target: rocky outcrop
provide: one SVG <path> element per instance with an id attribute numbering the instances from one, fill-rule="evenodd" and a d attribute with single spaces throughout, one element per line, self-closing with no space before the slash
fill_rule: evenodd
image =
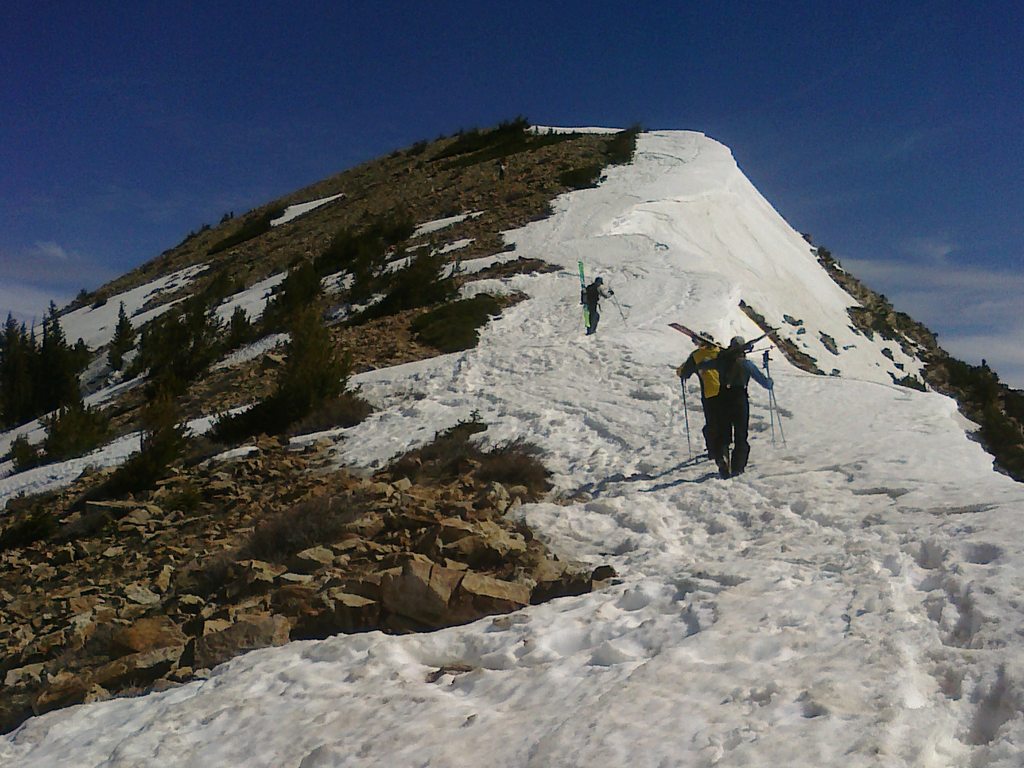
<path id="1" fill-rule="evenodd" d="M 538 496 L 523 486 L 477 481 L 470 462 L 463 476 L 410 480 L 397 476 L 355 477 L 337 468 L 326 444 L 291 450 L 285 440 L 261 438 L 250 455 L 231 461 L 204 461 L 194 456 L 149 494 L 103 502 L 93 492 L 113 470 L 88 472 L 67 490 L 40 498 L 10 501 L 0 522 L 0 535 L 21 524 L 52 523 L 56 533 L 0 553 L 0 730 L 8 731 L 31 714 L 74 703 L 174 685 L 204 675 L 209 666 L 248 649 L 285 641 L 371 630 L 406 632 L 450 625 L 592 588 L 591 568 L 558 560 L 520 524 L 511 523 L 517 506 Z M 455 136 L 364 164 L 252 212 L 254 218 L 289 204 L 344 193 L 344 198 L 224 251 L 210 252 L 241 225 L 231 219 L 191 234 L 179 245 L 82 300 L 92 303 L 186 266 L 206 263 L 211 267 L 164 302 L 225 282 L 236 291 L 324 252 L 340 231 L 356 231 L 393 210 L 420 223 L 471 210 L 478 213 L 442 231 L 413 238 L 408 245 L 436 249 L 459 241 L 454 260 L 491 255 L 508 249 L 502 233 L 549 214 L 549 201 L 565 189 L 563 170 L 607 163 L 608 137 L 585 134 L 532 139 L 516 151 L 505 178 L 498 179 L 491 163 L 465 162 L 445 151 L 460 140 Z M 349 354 L 353 372 L 429 358 L 438 352 L 410 330 L 422 307 L 354 326 L 335 324 L 330 329 L 336 351 Z M 205 372 L 177 402 L 183 418 L 222 412 L 271 394 L 285 357 L 272 351 L 254 360 Z M 116 435 L 137 430 L 146 387 L 128 387 L 104 407 Z M 550 268 L 538 262 L 520 261 L 465 275 L 453 266 L 457 282 Z M 270 532 L 276 518 L 302 522 L 301 543 L 287 523 Z M 409 589 L 424 597 L 422 606 L 403 593 Z M 305 504 L 314 512 L 304 518 L 295 510 Z M 220 448 L 206 445 L 206 458 Z"/>
<path id="2" fill-rule="evenodd" d="M 560 596 L 582 594 L 612 573 L 559 560 L 513 517 L 514 509 L 536 495 L 524 487 L 477 481 L 470 473 L 447 479 L 416 482 L 384 473 L 366 479 L 334 468 L 327 444 L 292 450 L 279 439 L 261 439 L 250 454 L 238 459 L 206 462 L 171 477 L 145 498 L 74 505 L 78 486 L 47 501 L 63 528 L 54 539 L 0 553 L 0 681 L 0 726 L 7 732 L 31 715 L 64 706 L 180 684 L 241 653 L 298 639 L 324 638 L 337 633 L 376 630 L 393 633 L 427 631 L 517 609 Z"/>

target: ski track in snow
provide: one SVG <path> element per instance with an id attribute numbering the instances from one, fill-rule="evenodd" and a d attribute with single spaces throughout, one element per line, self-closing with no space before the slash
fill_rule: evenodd
<path id="1" fill-rule="evenodd" d="M 523 506 L 516 512 L 566 556 L 615 567 L 620 579 L 605 590 L 430 634 L 399 637 L 370 633 L 253 652 L 217 668 L 210 679 L 155 695 L 67 709 L 34 719 L 0 743 L 0 761 L 13 765 L 446 766 L 529 766 L 893 766 L 1019 767 L 1024 737 L 1020 515 L 1024 508 L 1022 487 L 991 470 L 991 458 L 965 436 L 953 401 L 888 385 L 876 362 L 880 345 L 861 338 L 843 378 L 806 375 L 777 357 L 772 369 L 787 442 L 773 434 L 766 392 L 751 383 L 751 459 L 747 474 L 722 482 L 702 457 L 700 395 L 691 379 L 687 403 L 693 453 L 688 454 L 678 381 L 672 371 L 693 347 L 665 323 L 674 318 L 724 337 L 756 330 L 736 306 L 740 297 L 732 272 L 716 271 L 709 254 L 749 249 L 786 254 L 800 238 L 773 221 L 720 146 L 694 134 L 644 134 L 634 166 L 610 169 L 604 185 L 558 200 L 556 216 L 509 234 L 523 256 L 543 255 L 565 271 L 484 282 L 471 290 L 521 290 L 531 297 L 488 325 L 477 349 L 355 377 L 378 411 L 338 441 L 339 462 L 374 467 L 477 412 L 489 429 L 476 437 L 490 446 L 521 438 L 542 446 L 556 488 L 551 501 Z M 598 335 L 581 336 L 575 265 L 580 257 L 615 290 L 627 319 L 605 300 Z M 780 314 L 797 305 L 807 317 L 841 311 L 814 274 L 768 308 Z M 729 205 L 756 212 L 703 238 L 678 205 L 721 218 L 722 195 Z M 473 670 L 426 682 L 429 673 L 456 662 Z M 759 280 L 776 265 L 748 268 Z M 783 284 L 801 272 L 786 262 Z"/>

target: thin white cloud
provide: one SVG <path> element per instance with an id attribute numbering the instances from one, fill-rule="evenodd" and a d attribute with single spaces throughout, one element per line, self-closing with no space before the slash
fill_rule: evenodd
<path id="1" fill-rule="evenodd" d="M 936 262 L 944 263 L 949 255 L 957 250 L 958 246 L 944 238 L 932 237 L 915 237 L 904 240 L 903 247 L 910 255 L 927 259 Z"/>
<path id="2" fill-rule="evenodd" d="M 0 287 L 0 322 L 6 319 L 9 314 L 30 326 L 34 323 L 40 322 L 48 310 L 49 302 L 54 301 L 59 307 L 73 298 L 69 295 L 55 293 L 49 290 L 22 283 L 9 283 L 5 281 Z"/>
<path id="3" fill-rule="evenodd" d="M 38 241 L 32 246 L 19 251 L 0 250 L 0 321 L 10 313 L 19 319 L 29 322 L 44 315 L 52 299 L 59 307 L 67 303 L 80 289 L 97 287 L 114 276 L 113 270 L 53 241 Z"/>
<path id="4" fill-rule="evenodd" d="M 1014 388 L 1024 390 L 1024 349 L 1019 340 L 1024 338 L 1024 324 L 1007 333 L 964 335 L 953 335 L 942 340 L 942 347 L 956 358 L 978 364 L 983 360 L 998 374 L 1001 381 Z"/>
<path id="5" fill-rule="evenodd" d="M 894 285 L 909 290 L 919 289 L 936 290 L 959 289 L 972 292 L 1019 293 L 1024 289 L 1024 274 L 976 267 L 959 267 L 954 264 L 937 265 L 910 261 L 892 261 L 843 258 L 842 265 L 865 283 L 876 289 L 875 283 Z"/>
<path id="6" fill-rule="evenodd" d="M 52 241 L 35 242 L 35 252 L 39 257 L 64 262 L 69 261 L 72 257 L 64 248 L 57 243 Z"/>

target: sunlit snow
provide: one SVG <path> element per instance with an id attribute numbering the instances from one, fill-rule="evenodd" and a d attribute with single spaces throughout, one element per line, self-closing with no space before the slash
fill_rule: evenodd
<path id="1" fill-rule="evenodd" d="M 191 266 L 108 298 L 100 306 L 88 306 L 77 309 L 60 318 L 62 329 L 69 342 L 73 344 L 81 338 L 91 349 L 95 349 L 107 343 L 114 337 L 121 303 L 133 326 L 137 328 L 170 309 L 174 302 L 168 302 L 166 298 L 189 285 L 196 277 L 207 269 L 209 265 L 202 264 Z M 149 309 L 143 310 L 146 305 L 152 305 Z"/>
<path id="2" fill-rule="evenodd" d="M 484 212 L 469 212 L 461 214 L 425 222 L 417 226 L 411 237 L 414 238 L 433 233 L 469 219 L 481 216 Z"/>
<path id="3" fill-rule="evenodd" d="M 331 196 L 289 206 L 286 208 L 281 216 L 270 221 L 271 226 L 275 227 L 289 222 L 300 216 L 337 199 L 345 197 L 344 192 Z"/>
<path id="4" fill-rule="evenodd" d="M 222 322 L 228 322 L 238 307 L 244 310 L 250 322 L 253 322 L 261 317 L 270 299 L 273 289 L 285 280 L 287 272 L 281 272 L 273 275 L 223 300 L 216 310 L 216 316 Z"/>
<path id="5" fill-rule="evenodd" d="M 473 767 L 841 766 L 1018 768 L 1024 761 L 1024 620 L 1024 546 L 1019 535 L 1024 489 L 994 469 L 950 399 L 893 385 L 891 376 L 918 370 L 915 361 L 851 331 L 847 310 L 854 302 L 828 279 L 807 246 L 745 179 L 726 148 L 696 132 L 642 133 L 633 164 L 609 168 L 601 186 L 561 196 L 551 217 L 506 234 L 519 257 L 544 259 L 564 270 L 474 283 L 467 291 L 517 291 L 529 296 L 486 327 L 477 349 L 353 377 L 378 411 L 337 438 L 342 460 L 371 469 L 476 412 L 491 427 L 479 436 L 490 445 L 521 437 L 542 446 L 556 486 L 550 501 L 523 506 L 517 514 L 566 557 L 613 565 L 621 578 L 611 588 L 424 635 L 389 636 L 374 632 L 257 651 L 218 667 L 210 678 L 159 694 L 74 707 L 34 718 L 0 741 L 0 764 L 15 766 Z M 693 349 L 688 339 L 665 325 L 674 319 L 722 338 L 761 333 L 737 306 L 742 298 L 835 376 L 808 375 L 773 354 L 772 371 L 786 435 L 773 434 L 766 392 L 751 385 L 751 463 L 746 475 L 723 482 L 700 457 L 702 420 L 696 384 L 689 382 L 686 420 L 674 367 Z M 598 334 L 582 336 L 577 265 L 582 258 L 589 278 L 601 274 L 620 305 L 605 300 Z M 468 665 L 469 672 L 427 676 L 452 664 Z M 804 321 L 805 335 L 782 322 L 783 314 Z M 824 348 L 821 332 L 837 340 L 838 356 Z"/>

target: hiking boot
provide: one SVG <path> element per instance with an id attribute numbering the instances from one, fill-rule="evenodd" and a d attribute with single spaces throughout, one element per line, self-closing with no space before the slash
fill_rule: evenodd
<path id="1" fill-rule="evenodd" d="M 716 461 L 719 470 L 719 474 L 720 478 L 725 479 L 730 478 L 730 471 L 728 461 L 724 458 L 717 458 Z"/>

